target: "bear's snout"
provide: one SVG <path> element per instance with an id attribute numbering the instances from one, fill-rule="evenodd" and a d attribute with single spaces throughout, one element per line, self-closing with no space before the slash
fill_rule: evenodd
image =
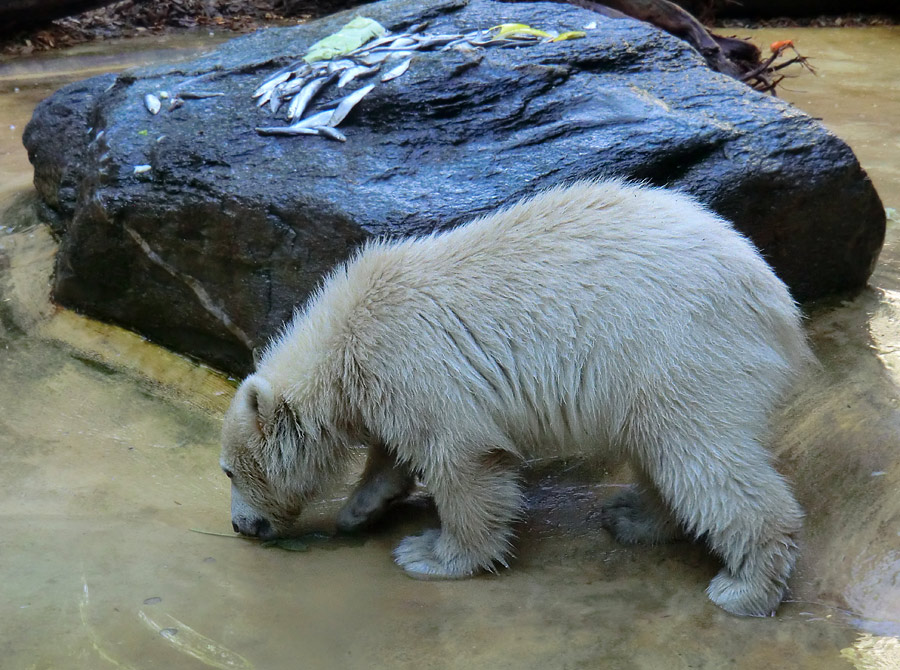
<path id="1" fill-rule="evenodd" d="M 231 497 L 231 510 L 232 524 L 234 531 L 247 536 L 269 539 L 273 538 L 276 534 L 269 520 L 245 501 L 244 497 L 234 484 L 232 484 Z"/>
<path id="2" fill-rule="evenodd" d="M 270 538 L 274 535 L 272 527 L 270 523 L 267 519 L 259 517 L 251 519 L 241 516 L 232 518 L 232 525 L 235 532 L 252 537 L 258 537 L 264 539 Z"/>

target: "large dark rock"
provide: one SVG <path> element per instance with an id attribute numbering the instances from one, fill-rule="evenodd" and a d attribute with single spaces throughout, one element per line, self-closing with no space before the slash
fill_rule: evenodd
<path id="1" fill-rule="evenodd" d="M 135 329 L 160 342 L 238 373 L 248 370 L 251 346 L 263 343 L 307 296 L 325 272 L 369 236 L 416 234 L 454 225 L 561 181 L 614 174 L 684 188 L 730 219 L 756 242 L 799 300 L 864 286 L 884 238 L 884 212 L 878 197 L 850 149 L 819 123 L 780 100 L 756 93 L 739 83 L 710 71 L 687 44 L 636 20 L 609 20 L 583 9 L 560 4 L 390 0 L 303 26 L 266 30 L 235 40 L 194 62 L 96 78 L 64 88 L 39 106 L 24 135 L 40 195 L 57 213 L 61 242 L 54 293 L 61 303 Z M 420 54 L 404 76 L 378 86 L 341 125 L 349 140 L 345 145 L 316 137 L 261 137 L 253 128 L 273 122 L 249 97 L 266 75 L 303 55 L 312 42 L 338 29 L 355 14 L 369 15 L 395 31 L 427 18 L 430 32 L 466 31 L 512 20 L 561 31 L 598 23 L 585 39 L 510 49 Z M 226 92 L 225 97 L 186 101 L 181 108 L 152 117 L 143 106 L 144 93 L 180 88 Z M 136 175 L 133 167 L 145 164 L 153 169 Z"/>

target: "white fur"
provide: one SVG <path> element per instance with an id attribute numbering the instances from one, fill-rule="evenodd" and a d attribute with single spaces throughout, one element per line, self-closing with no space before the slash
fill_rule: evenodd
<path id="1" fill-rule="evenodd" d="M 787 485 L 771 466 L 764 444 L 771 415 L 798 371 L 810 357 L 794 301 L 751 244 L 723 220 L 681 193 L 607 181 L 560 187 L 452 231 L 396 242 L 374 242 L 333 273 L 305 308 L 267 349 L 253 378 L 267 381 L 301 436 L 287 448 L 271 444 L 277 428 L 263 425 L 257 442 L 232 427 L 249 425 L 247 401 L 236 401 L 226 422 L 223 463 L 227 468 L 241 449 L 251 449 L 272 474 L 268 453 L 278 453 L 278 486 L 246 499 L 268 519 L 281 498 L 320 490 L 359 440 L 394 456 L 389 467 L 419 474 L 436 499 L 443 530 L 405 539 L 394 554 L 398 562 L 416 576 L 459 577 L 504 563 L 512 540 L 511 525 L 523 508 L 513 461 L 537 456 L 583 454 L 603 451 L 631 459 L 646 491 L 620 499 L 607 510 L 606 524 L 622 541 L 659 541 L 682 531 L 705 538 L 726 566 L 709 587 L 710 598 L 727 610 L 742 614 L 769 614 L 779 602 L 795 558 L 794 538 L 803 517 Z M 393 479 L 391 494 L 405 489 L 408 475 Z M 367 475 L 357 494 L 365 494 Z"/>

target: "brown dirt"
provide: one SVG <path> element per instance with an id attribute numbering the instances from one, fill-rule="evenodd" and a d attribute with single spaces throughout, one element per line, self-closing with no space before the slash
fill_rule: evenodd
<path id="1" fill-rule="evenodd" d="M 313 0 L 163 0 L 152 2 L 126 0 L 105 7 L 51 22 L 45 27 L 23 32 L 0 42 L 0 55 L 23 55 L 98 40 L 201 29 L 210 29 L 245 33 L 264 25 L 299 23 L 360 4 L 360 0 L 331 0 L 320 2 Z"/>

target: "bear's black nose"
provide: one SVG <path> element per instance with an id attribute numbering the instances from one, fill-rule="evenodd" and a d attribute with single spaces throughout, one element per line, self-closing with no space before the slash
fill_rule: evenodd
<path id="1" fill-rule="evenodd" d="M 232 521 L 232 526 L 234 531 L 250 537 L 255 537 L 268 538 L 273 536 L 273 530 L 271 524 L 267 519 L 260 517 L 249 519 L 243 516 L 237 516 Z"/>
<path id="2" fill-rule="evenodd" d="M 253 535 L 257 537 L 265 537 L 271 533 L 271 526 L 268 520 L 263 518 L 261 518 L 254 521 L 253 526 Z"/>

